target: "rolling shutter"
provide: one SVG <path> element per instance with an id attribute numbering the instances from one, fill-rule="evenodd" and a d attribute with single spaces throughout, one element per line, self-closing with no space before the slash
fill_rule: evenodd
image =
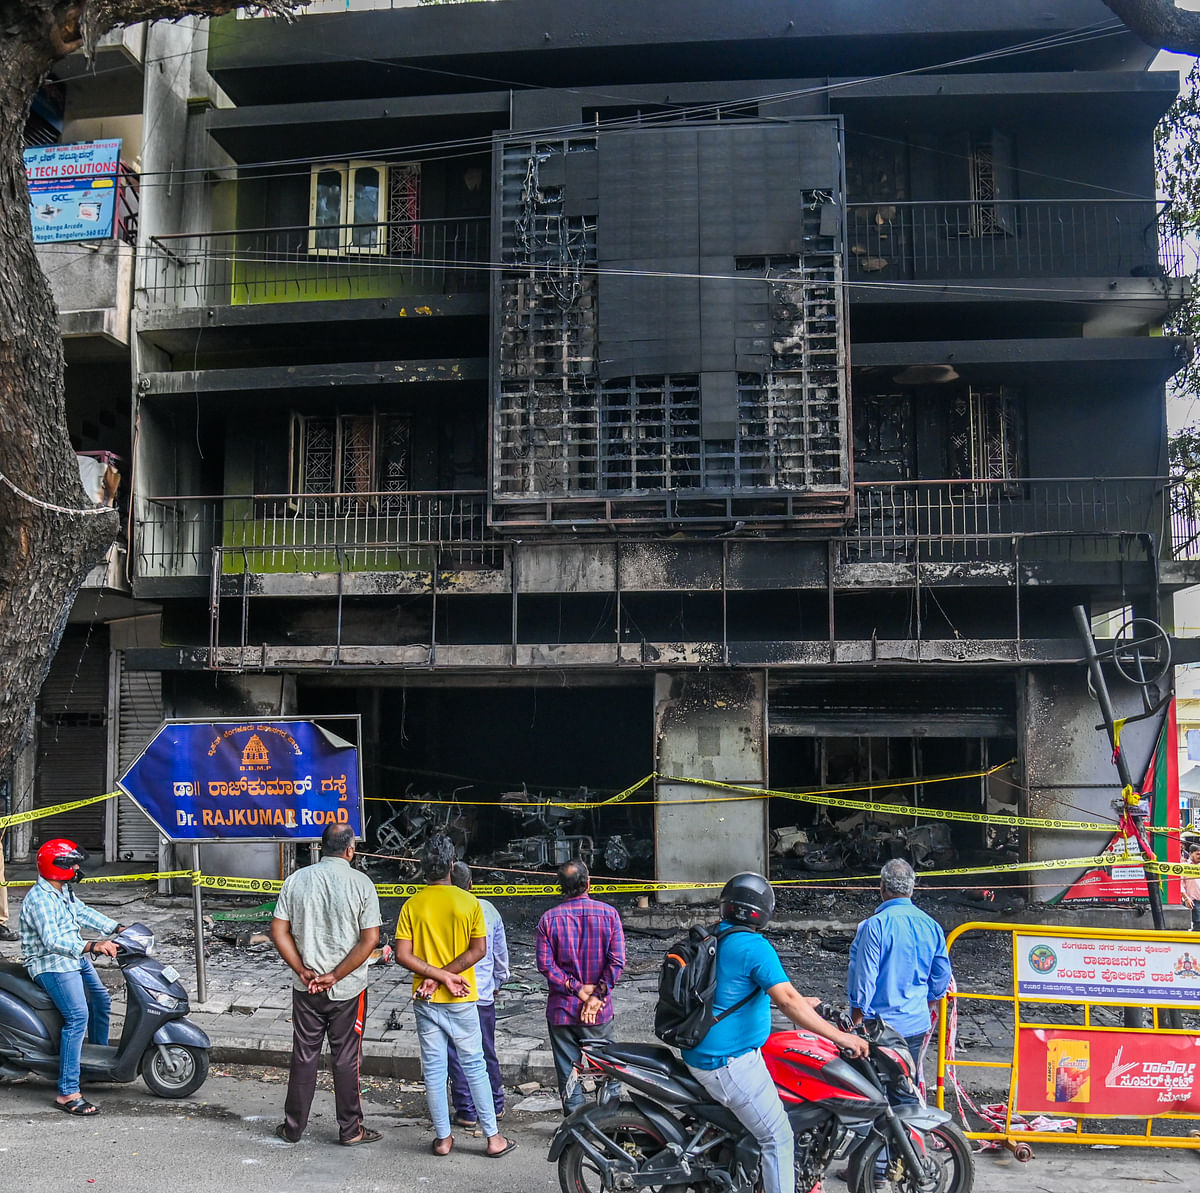
<path id="1" fill-rule="evenodd" d="M 148 744 L 162 722 L 163 712 L 160 672 L 130 671 L 126 668 L 124 651 L 116 651 L 113 657 L 119 670 L 118 705 L 117 775 L 122 775 Z M 144 860 L 157 861 L 159 837 L 158 829 L 126 795 L 118 796 L 117 815 L 117 859 L 123 861 Z"/>
<path id="2" fill-rule="evenodd" d="M 38 742 L 34 808 L 41 808 L 101 794 L 106 790 L 108 645 L 106 627 L 67 628 L 51 666 L 38 700 Z M 33 821 L 34 846 L 62 836 L 104 856 L 106 803 L 101 802 L 77 810 Z"/>

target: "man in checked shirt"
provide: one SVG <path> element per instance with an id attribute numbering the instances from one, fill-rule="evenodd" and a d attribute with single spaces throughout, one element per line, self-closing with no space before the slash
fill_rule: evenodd
<path id="1" fill-rule="evenodd" d="M 53 1000 L 63 1019 L 57 1103 L 58 1109 L 75 1116 L 92 1116 L 99 1111 L 80 1095 L 80 1060 L 85 1033 L 92 1044 L 108 1045 L 110 998 L 92 963 L 91 955 L 116 956 L 117 945 L 109 940 L 83 942 L 79 931 L 83 926 L 107 937 L 120 931 L 120 924 L 78 900 L 68 884 L 83 877 L 80 867 L 87 855 L 73 842 L 61 838 L 44 843 L 37 852 L 38 881 L 22 902 L 19 923 L 22 952 L 28 972 Z"/>
<path id="2" fill-rule="evenodd" d="M 611 993 L 625 965 L 625 941 L 620 917 L 613 907 L 589 897 L 589 873 L 585 864 L 576 858 L 558 867 L 557 874 L 564 901 L 542 915 L 537 928 L 537 967 L 550 984 L 546 1011 L 552 1052 L 565 1114 L 569 1114 L 585 1103 L 584 1095 L 573 1068 L 581 1055 L 580 1042 L 590 1038 L 613 1038 Z"/>

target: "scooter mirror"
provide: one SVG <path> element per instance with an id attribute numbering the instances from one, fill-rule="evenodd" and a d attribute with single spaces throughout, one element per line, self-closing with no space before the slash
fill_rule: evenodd
<path id="1" fill-rule="evenodd" d="M 146 925 L 139 923 L 127 925 L 115 938 L 120 950 L 127 953 L 134 953 L 151 956 L 155 953 L 155 938 L 153 932 Z"/>

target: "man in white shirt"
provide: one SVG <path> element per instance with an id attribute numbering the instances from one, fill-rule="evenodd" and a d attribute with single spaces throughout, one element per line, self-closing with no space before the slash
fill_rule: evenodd
<path id="1" fill-rule="evenodd" d="M 316 1086 L 317 1069 L 324 1040 L 328 1035 L 340 1144 L 351 1146 L 378 1141 L 381 1133 L 365 1127 L 362 1114 L 360 1080 L 363 1025 L 366 1019 L 367 960 L 378 943 L 382 920 L 377 893 L 368 877 L 350 866 L 355 853 L 353 829 L 341 824 L 326 827 L 321 842 L 321 860 L 292 874 L 283 884 L 274 912 L 270 934 L 282 958 L 294 972 L 292 1016 L 293 1048 L 283 1121 L 276 1128 L 277 1137 L 291 1144 L 299 1141 L 306 1127 Z"/>
<path id="2" fill-rule="evenodd" d="M 478 990 L 478 1008 L 486 1066 L 492 1090 L 497 1119 L 504 1114 L 504 1093 L 495 1046 L 496 1011 L 495 994 L 509 977 L 509 960 L 505 930 L 501 915 L 489 901 L 480 899 L 486 927 L 487 952 L 474 966 Z M 473 1127 L 477 1125 L 478 1117 L 465 1075 L 461 1068 L 455 1049 L 451 1044 L 448 1056 L 452 1102 L 454 1109 L 454 1122 L 460 1126 Z M 460 861 L 454 863 L 450 874 L 453 884 L 466 891 L 472 890 L 472 876 L 468 866 Z"/>

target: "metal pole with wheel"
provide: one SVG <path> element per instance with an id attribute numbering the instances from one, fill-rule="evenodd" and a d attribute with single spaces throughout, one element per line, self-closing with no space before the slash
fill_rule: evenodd
<path id="1" fill-rule="evenodd" d="M 1121 675 L 1142 688 L 1144 701 L 1148 704 L 1147 694 L 1170 669 L 1170 644 L 1165 632 L 1157 624 L 1144 619 L 1137 619 L 1120 628 L 1111 656 Z M 1122 789 L 1123 814 L 1134 821 L 1143 839 L 1140 801 L 1129 801 L 1129 792 L 1137 795 L 1117 728 L 1118 722 L 1086 612 L 1083 606 L 1075 606 L 1072 613 L 1083 644 L 1092 688 L 1100 708 Z M 1155 930 L 1166 931 L 1160 886 L 1155 872 L 1147 876 L 1148 901 Z M 1145 1008 L 1126 1007 L 1125 1013 L 1126 1026 L 1144 1026 Z M 1177 1011 L 1166 1010 L 1162 1016 L 1168 1026 L 1179 1026 Z M 1146 638 L 1138 638 L 1137 622 L 1143 622 L 1147 628 Z M 1150 645 L 1154 648 L 1153 654 L 1145 651 Z"/>

